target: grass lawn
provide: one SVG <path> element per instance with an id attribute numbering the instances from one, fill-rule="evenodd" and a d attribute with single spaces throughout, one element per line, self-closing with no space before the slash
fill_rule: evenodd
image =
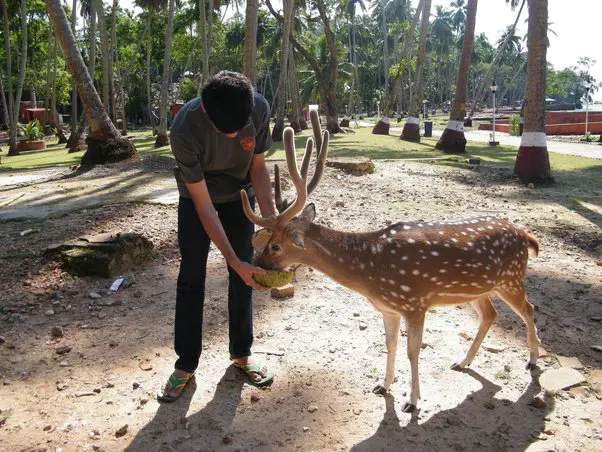
<path id="1" fill-rule="evenodd" d="M 443 157 L 448 156 L 434 149 L 437 138 L 422 138 L 421 143 L 412 143 L 399 140 L 397 134 L 386 136 L 371 134 L 370 128 L 359 128 L 348 134 L 338 134 L 331 137 L 329 155 L 335 157 L 366 157 L 374 159 L 405 159 Z M 7 157 L 7 149 L 3 146 L 0 156 L 2 162 L 0 166 L 0 175 L 7 173 L 63 166 L 77 165 L 83 153 L 69 154 L 63 145 L 57 145 L 55 140 L 49 142 L 46 151 L 26 151 L 15 157 Z M 602 189 L 602 161 L 560 154 L 550 153 L 550 161 L 553 174 L 576 178 L 572 181 L 577 186 L 583 183 L 583 178 L 587 178 L 587 183 Z M 490 147 L 486 143 L 468 142 L 466 155 L 462 153 L 461 157 L 477 156 L 486 162 L 510 166 L 514 164 L 517 148 L 505 146 Z M 169 146 L 154 149 L 154 138 L 150 130 L 130 132 L 129 136 L 133 141 L 140 153 L 172 157 Z M 281 160 L 285 158 L 282 142 L 274 144 L 267 155 L 269 160 Z M 298 154 L 302 154 L 310 131 L 304 131 L 296 136 L 296 145 Z"/>

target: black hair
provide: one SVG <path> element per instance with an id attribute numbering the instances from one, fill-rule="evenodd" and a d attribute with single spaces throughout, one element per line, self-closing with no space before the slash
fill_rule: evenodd
<path id="1" fill-rule="evenodd" d="M 242 74 L 236 72 L 223 70 L 211 77 L 202 89 L 201 97 L 206 112 L 213 123 L 218 130 L 224 133 L 229 133 L 238 132 L 246 126 L 249 120 L 254 103 L 254 99 L 253 88 L 248 78 Z"/>

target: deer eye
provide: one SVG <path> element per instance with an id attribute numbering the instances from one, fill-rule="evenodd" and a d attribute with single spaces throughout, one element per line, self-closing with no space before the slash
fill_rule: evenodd
<path id="1" fill-rule="evenodd" d="M 281 246 L 277 244 L 273 244 L 272 243 L 271 248 L 273 252 L 277 252 L 281 250 Z"/>

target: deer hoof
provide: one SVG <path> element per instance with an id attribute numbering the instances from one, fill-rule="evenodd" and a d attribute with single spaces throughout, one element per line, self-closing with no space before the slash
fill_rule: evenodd
<path id="1" fill-rule="evenodd" d="M 451 367 L 452 370 L 457 371 L 462 371 L 469 365 L 464 366 L 460 363 L 454 363 Z"/>
<path id="2" fill-rule="evenodd" d="M 403 407 L 402 410 L 402 412 L 407 413 L 411 413 L 416 410 L 416 406 L 408 402 L 406 402 Z"/>
<path id="3" fill-rule="evenodd" d="M 529 361 L 526 366 L 526 370 L 534 370 L 538 367 L 537 366 L 536 362 L 533 362 Z"/>
<path id="4" fill-rule="evenodd" d="M 387 393 L 387 389 L 383 386 L 382 385 L 378 385 L 371 391 L 375 394 L 384 395 Z"/>

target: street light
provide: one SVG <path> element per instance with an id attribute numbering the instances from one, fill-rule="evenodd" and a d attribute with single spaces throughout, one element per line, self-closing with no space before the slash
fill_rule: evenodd
<path id="1" fill-rule="evenodd" d="M 491 86 L 490 86 L 493 98 L 493 129 L 491 137 L 491 141 L 489 143 L 490 146 L 496 146 L 500 143 L 495 140 L 496 114 L 496 92 L 498 87 L 494 79 Z"/>
<path id="2" fill-rule="evenodd" d="M 586 102 L 586 106 L 585 125 L 585 138 L 587 142 L 589 140 L 588 127 L 588 115 L 589 99 L 589 95 L 590 85 L 587 85 L 586 88 L 585 98 Z"/>
<path id="3" fill-rule="evenodd" d="M 422 101 L 423 105 L 423 119 L 427 118 L 426 117 L 426 110 L 428 102 L 429 101 L 425 99 L 425 100 Z"/>

